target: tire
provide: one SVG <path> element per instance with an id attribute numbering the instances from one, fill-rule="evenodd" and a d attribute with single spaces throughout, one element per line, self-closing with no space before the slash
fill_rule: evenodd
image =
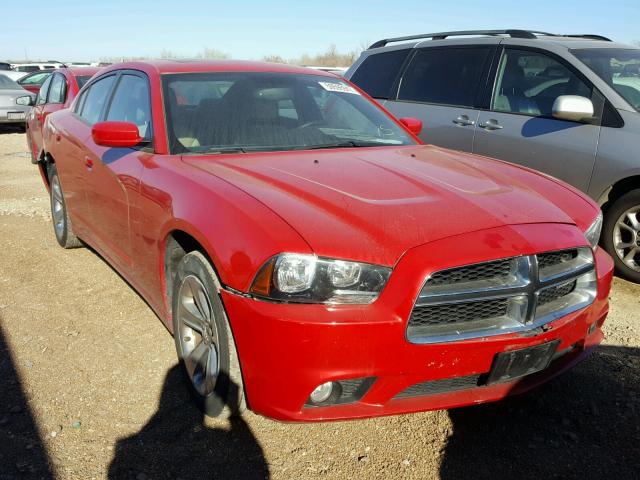
<path id="1" fill-rule="evenodd" d="M 238 355 L 230 325 L 219 293 L 220 283 L 208 259 L 201 252 L 195 251 L 185 255 L 179 264 L 173 281 L 172 306 L 174 337 L 177 354 L 189 389 L 199 408 L 209 417 L 228 418 L 240 415 L 246 410 L 242 377 Z"/>
<path id="2" fill-rule="evenodd" d="M 57 170 L 54 164 L 49 164 L 47 168 L 50 186 L 50 201 L 53 227 L 57 242 L 62 247 L 67 249 L 81 247 L 82 243 L 74 234 L 70 218 L 67 209 Z"/>
<path id="3" fill-rule="evenodd" d="M 602 236 L 602 247 L 613 257 L 616 273 L 620 276 L 633 282 L 640 283 L 640 188 L 627 193 L 614 202 L 606 212 Z"/>

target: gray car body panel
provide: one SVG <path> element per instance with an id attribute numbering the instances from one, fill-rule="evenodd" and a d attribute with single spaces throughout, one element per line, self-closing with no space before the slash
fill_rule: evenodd
<path id="1" fill-rule="evenodd" d="M 640 175 L 640 156 L 632 146 L 640 146 L 640 114 L 611 87 L 573 54 L 572 50 L 609 48 L 638 49 L 624 44 L 591 39 L 547 36 L 530 39 L 496 36 L 492 37 L 454 37 L 441 40 L 416 41 L 366 50 L 345 74 L 345 78 L 351 79 L 362 63 L 371 55 L 393 50 L 478 45 L 491 45 L 509 47 L 525 47 L 555 54 L 588 79 L 618 112 L 624 121 L 623 128 L 603 127 L 554 119 L 480 109 L 393 100 L 379 100 L 390 112 L 399 117 L 415 117 L 423 120 L 424 128 L 421 137 L 425 142 L 445 147 L 494 157 L 533 168 L 561 179 L 584 191 L 601 204 L 605 203 L 611 187 L 621 180 Z M 497 119 L 503 128 L 498 131 L 487 131 L 477 126 L 489 119 Z M 458 126 L 452 122 L 462 114 L 476 123 L 466 126 Z M 636 187 L 640 187 L 640 179 Z"/>

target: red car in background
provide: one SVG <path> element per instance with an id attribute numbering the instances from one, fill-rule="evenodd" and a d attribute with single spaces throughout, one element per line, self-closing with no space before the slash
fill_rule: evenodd
<path id="1" fill-rule="evenodd" d="M 16 81 L 17 83 L 27 90 L 37 95 L 41 87 L 46 80 L 52 73 L 49 69 L 49 71 L 39 71 L 28 74 Z"/>
<path id="2" fill-rule="evenodd" d="M 56 240 L 66 248 L 89 244 L 141 294 L 173 334 L 178 355 L 195 400 L 211 416 L 239 413 L 245 404 L 255 412 L 282 420 L 309 421 L 377 416 L 475 404 L 525 391 L 578 363 L 602 340 L 613 268 L 612 259 L 597 246 L 602 220 L 598 206 L 583 194 L 557 180 L 509 163 L 421 144 L 419 120 L 397 120 L 349 82 L 330 74 L 292 66 L 245 62 L 201 62 L 163 61 L 118 64 L 103 70 L 87 84 L 70 108 L 48 116 L 44 126 L 44 158 Z"/>
<path id="3" fill-rule="evenodd" d="M 45 118 L 51 113 L 68 107 L 84 84 L 96 73 L 101 69 L 97 68 L 83 68 L 60 68 L 55 70 L 35 72 L 27 76 L 46 75 L 45 79 L 38 91 L 32 107 L 26 118 L 26 129 L 28 146 L 31 153 L 32 163 L 37 163 L 43 158 L 42 129 Z M 27 89 L 27 84 L 22 86 Z"/>

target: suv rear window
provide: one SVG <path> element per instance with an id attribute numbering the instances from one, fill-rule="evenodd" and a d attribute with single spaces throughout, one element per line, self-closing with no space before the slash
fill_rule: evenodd
<path id="1" fill-rule="evenodd" d="M 474 48 L 430 48 L 419 50 L 411 61 L 403 78 L 397 100 L 421 102 L 446 105 L 473 107 L 484 67 L 490 53 L 490 49 L 485 47 Z"/>
<path id="2" fill-rule="evenodd" d="M 384 99 L 388 99 L 391 93 L 391 90 L 405 59 L 410 51 L 409 49 L 404 49 L 385 52 L 371 55 L 364 60 L 350 80 L 357 85 L 373 98 Z"/>

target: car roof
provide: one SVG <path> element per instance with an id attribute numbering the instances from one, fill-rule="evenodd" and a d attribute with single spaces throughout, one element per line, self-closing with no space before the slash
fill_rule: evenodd
<path id="1" fill-rule="evenodd" d="M 153 69 L 159 74 L 190 73 L 195 72 L 201 73 L 206 72 L 275 72 L 297 74 L 311 74 L 319 76 L 324 76 L 332 78 L 338 78 L 334 74 L 308 68 L 291 65 L 252 61 L 222 60 L 152 60 L 148 61 L 141 61 L 117 63 L 104 68 L 104 72 L 123 69 L 146 70 Z"/>
<path id="2" fill-rule="evenodd" d="M 80 76 L 92 76 L 102 69 L 98 67 L 68 67 L 66 68 L 57 69 L 60 71 L 66 71 L 75 77 Z"/>
<path id="3" fill-rule="evenodd" d="M 572 49 L 618 48 L 625 49 L 639 49 L 639 47 L 611 41 L 597 35 L 556 35 L 537 32 L 533 32 L 529 37 L 521 36 L 513 36 L 506 33 L 491 34 L 485 35 L 472 32 L 452 32 L 449 36 L 446 31 L 441 38 L 437 34 L 425 34 L 424 36 L 404 37 L 412 40 L 407 42 L 402 38 L 382 40 L 372 45 L 366 52 L 370 53 L 409 48 L 417 48 L 442 45 L 462 45 L 474 43 L 498 44 L 508 39 L 509 44 L 519 44 L 533 46 L 537 45 L 544 48 L 545 44 Z"/>

